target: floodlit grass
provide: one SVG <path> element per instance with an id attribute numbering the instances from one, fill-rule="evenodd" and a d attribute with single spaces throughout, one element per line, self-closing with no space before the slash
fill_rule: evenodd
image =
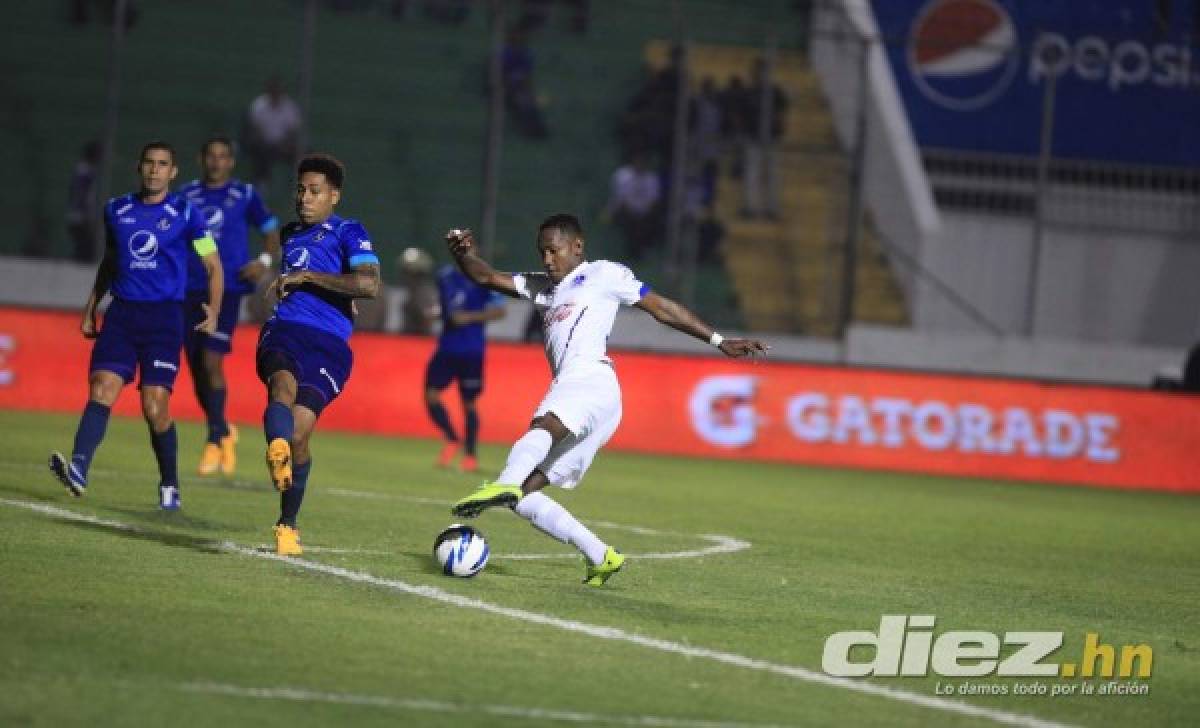
<path id="1" fill-rule="evenodd" d="M 1200 499 L 1180 496 L 602 453 L 581 490 L 551 493 L 616 547 L 633 554 L 693 551 L 712 545 L 711 534 L 751 542 L 746 550 L 694 558 L 632 559 L 604 589 L 582 587 L 583 566 L 576 558 L 510 559 L 505 554 L 571 555 L 509 512 L 488 512 L 478 521 L 497 555 L 478 578 L 460 581 L 439 575 L 429 555 L 433 535 L 452 521 L 447 504 L 477 484 L 477 478 L 431 468 L 437 443 L 319 432 L 314 440 L 315 466 L 300 523 L 309 561 L 537 614 L 819 672 L 825 638 L 839 630 L 876 630 L 884 614 L 936 614 L 936 631 L 1063 630 L 1066 642 L 1049 662 L 1078 660 L 1088 631 L 1113 645 L 1149 643 L 1155 654 L 1149 695 L 1139 696 L 1001 696 L 954 698 L 989 709 L 1084 725 L 1189 724 L 1200 708 L 1200 622 Z M 71 499 L 44 468 L 48 451 L 70 446 L 75 417 L 0 411 L 0 725 L 554 725 L 569 718 L 536 711 L 572 711 L 576 721 L 607 723 L 654 718 L 807 725 L 972 725 L 991 721 L 700 657 L 690 657 L 467 607 L 229 550 L 268 545 L 278 503 L 260 463 L 261 433 L 244 426 L 241 468 L 235 479 L 184 477 L 182 513 L 158 512 L 154 461 L 142 422 L 114 418 L 97 458 L 87 496 Z M 937 685 L 967 680 L 930 677 L 870 679 L 875 684 L 931 698 Z M 201 442 L 200 427 L 181 422 L 181 473 L 192 473 Z M 127 527 L 87 522 L 33 510 L 27 504 L 51 506 Z M 494 472 L 505 451 L 485 446 L 481 461 Z M 968 681 L 1013 686 L 1035 680 L 990 677 Z M 293 689 L 292 694 L 237 692 L 253 688 Z M 1101 680 L 1042 678 L 1048 685 Z"/>

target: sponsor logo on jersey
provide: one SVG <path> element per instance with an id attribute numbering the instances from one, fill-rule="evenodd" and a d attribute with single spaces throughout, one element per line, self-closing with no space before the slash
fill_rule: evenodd
<path id="1" fill-rule="evenodd" d="M 292 247 L 285 255 L 285 261 L 287 270 L 307 269 L 310 261 L 310 253 L 307 248 L 299 247 Z"/>
<path id="2" fill-rule="evenodd" d="M 153 269 L 158 267 L 155 259 L 159 250 L 159 243 L 157 237 L 153 232 L 145 230 L 138 230 L 131 235 L 128 242 L 128 248 L 133 259 L 130 264 L 130 269 Z"/>
<path id="3" fill-rule="evenodd" d="M 206 225 L 210 230 L 217 231 L 221 230 L 225 221 L 224 211 L 218 206 L 211 205 L 200 208 L 205 221 Z"/>

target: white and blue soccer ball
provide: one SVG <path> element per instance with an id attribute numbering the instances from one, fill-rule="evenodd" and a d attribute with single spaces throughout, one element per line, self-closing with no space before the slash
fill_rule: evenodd
<path id="1" fill-rule="evenodd" d="M 487 563 L 490 550 L 484 535 L 473 527 L 461 524 L 453 524 L 445 529 L 436 537 L 433 548 L 433 555 L 445 574 L 458 577 L 472 577 L 481 571 Z"/>

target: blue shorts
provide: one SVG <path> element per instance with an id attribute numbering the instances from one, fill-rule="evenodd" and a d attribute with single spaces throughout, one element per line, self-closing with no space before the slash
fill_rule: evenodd
<path id="1" fill-rule="evenodd" d="M 139 387 L 161 386 L 171 390 L 178 373 L 182 342 L 183 308 L 181 302 L 137 302 L 114 299 L 105 314 L 101 331 L 93 347 L 88 372 L 102 370 L 116 373 L 127 383 L 132 382 L 136 370 L 140 369 Z"/>
<path id="2" fill-rule="evenodd" d="M 483 389 L 483 354 L 461 354 L 444 352 L 439 349 L 428 363 L 425 376 L 425 389 L 444 390 L 453 381 L 457 379 L 460 395 L 465 400 L 472 400 L 478 397 Z"/>
<path id="3" fill-rule="evenodd" d="M 208 291 L 188 291 L 184 306 L 185 314 L 184 347 L 190 357 L 202 348 L 224 354 L 230 353 L 232 349 L 232 334 L 238 322 L 242 294 L 235 292 L 225 291 L 218 316 L 217 327 L 213 334 L 205 334 L 195 331 L 195 326 L 204 320 L 201 304 L 206 303 L 208 299 Z"/>
<path id="4" fill-rule="evenodd" d="M 353 354 L 347 343 L 338 336 L 310 326 L 288 322 L 268 321 L 261 330 L 256 355 L 257 374 L 265 384 L 276 371 L 288 371 L 295 377 L 298 386 L 296 402 L 318 414 L 342 392 L 351 372 L 353 361 Z"/>

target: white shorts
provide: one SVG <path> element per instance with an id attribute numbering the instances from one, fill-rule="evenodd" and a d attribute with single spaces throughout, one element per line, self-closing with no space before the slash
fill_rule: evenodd
<path id="1" fill-rule="evenodd" d="M 581 372 L 571 373 L 555 379 L 535 413 L 535 418 L 552 412 L 571 433 L 553 446 L 546 458 L 538 468 L 546 475 L 550 483 L 568 489 L 573 488 L 579 483 L 590 466 L 597 452 L 615 433 L 622 416 L 621 392 L 615 373 L 607 364 Z"/>

